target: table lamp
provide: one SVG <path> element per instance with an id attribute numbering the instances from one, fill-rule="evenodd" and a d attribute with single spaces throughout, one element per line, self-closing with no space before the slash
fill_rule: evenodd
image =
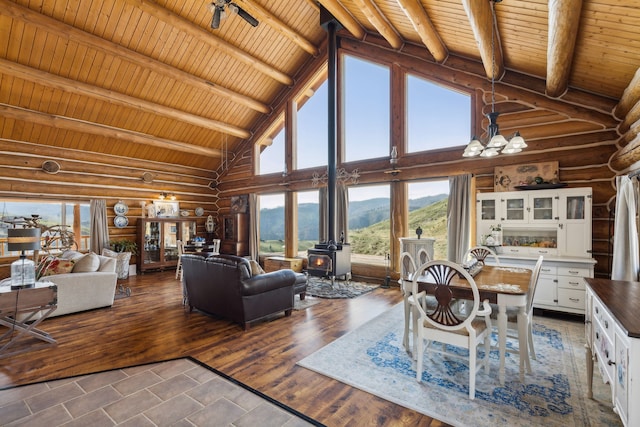
<path id="1" fill-rule="evenodd" d="M 11 290 L 33 287 L 36 281 L 35 274 L 35 263 L 27 258 L 24 251 L 31 250 L 35 251 L 40 249 L 40 228 L 11 228 L 7 230 L 7 248 L 9 252 L 21 251 L 20 258 L 11 264 Z"/>

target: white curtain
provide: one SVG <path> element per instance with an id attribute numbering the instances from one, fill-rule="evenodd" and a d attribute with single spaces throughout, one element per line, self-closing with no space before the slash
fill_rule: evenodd
<path id="1" fill-rule="evenodd" d="M 471 181 L 472 177 L 470 174 L 454 176 L 449 178 L 449 186 L 450 190 L 447 208 L 447 244 L 448 248 L 447 259 L 457 263 L 461 262 L 469 246 L 470 224 Z"/>
<path id="2" fill-rule="evenodd" d="M 322 243 L 327 242 L 328 238 L 328 192 L 327 187 L 320 187 L 319 190 L 319 232 L 318 241 Z"/>
<path id="3" fill-rule="evenodd" d="M 335 238 L 338 242 L 342 233 L 344 233 L 344 239 L 345 243 L 349 243 L 348 232 L 348 205 L 349 207 L 348 188 L 344 185 L 341 184 L 336 186 L 336 221 L 335 225 L 336 229 L 336 234 Z"/>
<path id="4" fill-rule="evenodd" d="M 249 220 L 250 224 L 249 231 L 249 254 L 253 260 L 259 261 L 259 218 L 260 220 L 259 211 L 259 206 L 258 197 L 256 193 L 251 193 L 249 196 L 249 214 L 250 216 Z"/>
<path id="5" fill-rule="evenodd" d="M 106 206 L 106 200 L 90 200 L 90 231 L 91 235 L 90 240 L 90 251 L 100 255 L 103 248 L 110 248 Z"/>
<path id="6" fill-rule="evenodd" d="M 637 281 L 640 268 L 640 257 L 638 245 L 638 231 L 636 222 L 638 195 L 638 183 L 636 179 L 631 179 L 626 175 L 616 177 L 617 191 L 615 213 L 613 257 L 611 279 L 616 280 L 620 280 Z"/>

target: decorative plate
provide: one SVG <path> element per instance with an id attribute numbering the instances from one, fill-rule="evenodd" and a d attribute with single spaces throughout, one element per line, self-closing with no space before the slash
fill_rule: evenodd
<path id="1" fill-rule="evenodd" d="M 203 216 L 204 212 L 204 209 L 201 207 L 197 207 L 195 210 L 195 214 L 198 216 Z"/>
<path id="2" fill-rule="evenodd" d="M 114 211 L 117 215 L 122 216 L 127 214 L 128 212 L 128 207 L 124 202 L 120 201 L 114 205 Z"/>
<path id="3" fill-rule="evenodd" d="M 116 227 L 121 228 L 126 227 L 128 224 L 128 218 L 124 216 L 119 216 L 119 215 L 114 218 L 114 223 Z"/>
<path id="4" fill-rule="evenodd" d="M 181 216 L 183 217 L 187 217 L 189 216 L 189 212 L 186 210 L 182 210 L 180 213 Z"/>

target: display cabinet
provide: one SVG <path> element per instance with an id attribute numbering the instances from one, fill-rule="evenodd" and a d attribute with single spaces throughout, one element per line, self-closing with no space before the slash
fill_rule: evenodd
<path id="1" fill-rule="evenodd" d="M 240 256 L 249 256 L 249 216 L 245 213 L 236 213 L 234 214 L 223 216 L 222 227 L 222 236 L 220 248 L 220 252 L 224 254 L 230 254 Z"/>
<path id="2" fill-rule="evenodd" d="M 177 267 L 178 255 L 177 240 L 187 241 L 192 239 L 196 233 L 196 221 L 192 219 L 178 218 L 142 218 L 137 221 L 137 232 L 139 253 L 137 259 L 138 263 L 137 268 L 139 272 L 143 273 L 149 270 L 161 270 L 173 268 Z"/>
<path id="3" fill-rule="evenodd" d="M 592 238 L 591 220 L 592 210 L 592 188 L 568 188 L 506 192 L 480 193 L 477 197 L 477 244 L 492 246 L 499 256 L 503 265 L 533 268 L 539 255 L 543 255 L 544 259 L 534 301 L 534 307 L 573 313 L 584 313 L 585 301 L 585 291 L 582 277 L 593 277 L 595 261 L 591 256 Z"/>

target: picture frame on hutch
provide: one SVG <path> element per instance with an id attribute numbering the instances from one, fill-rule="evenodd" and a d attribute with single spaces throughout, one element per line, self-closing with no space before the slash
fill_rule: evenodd
<path id="1" fill-rule="evenodd" d="M 157 218 L 166 218 L 179 217 L 180 215 L 179 202 L 175 201 L 154 201 L 155 212 Z"/>

